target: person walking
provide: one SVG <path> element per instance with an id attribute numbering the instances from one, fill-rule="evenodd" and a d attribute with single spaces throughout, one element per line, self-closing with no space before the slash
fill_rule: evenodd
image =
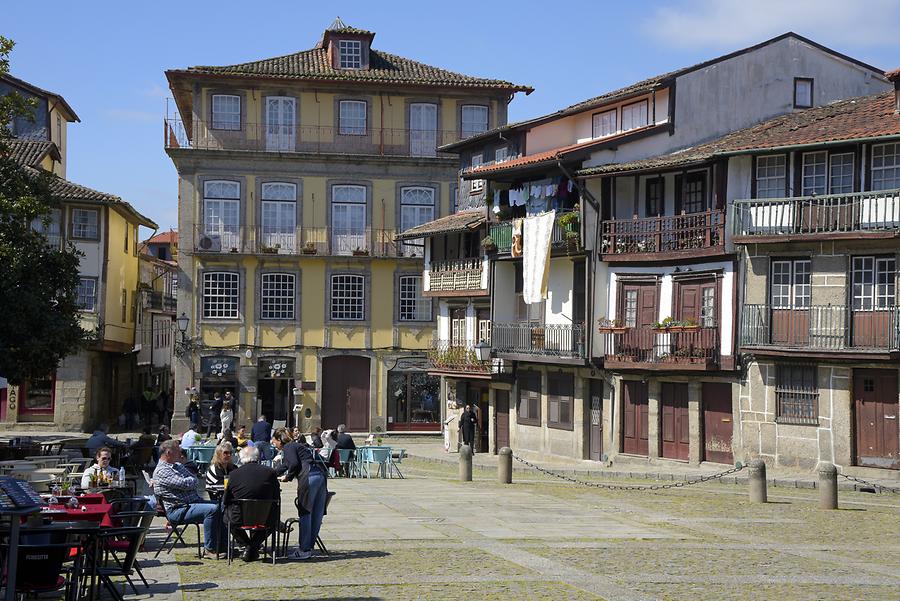
<path id="1" fill-rule="evenodd" d="M 211 433 L 214 429 L 218 430 L 219 428 L 218 423 L 220 414 L 224 405 L 224 401 L 221 396 L 217 391 L 214 395 L 207 424 L 206 437 L 210 438 Z"/>
<path id="2" fill-rule="evenodd" d="M 463 443 L 469 446 L 473 454 L 475 453 L 474 440 L 478 422 L 477 414 L 473 410 L 471 405 L 467 404 L 463 413 L 460 419 L 460 426 L 463 438 Z"/>
<path id="3" fill-rule="evenodd" d="M 221 427 L 221 432 L 224 437 L 226 430 L 231 430 L 234 416 L 231 401 L 225 400 L 219 416 Z"/>
<path id="4" fill-rule="evenodd" d="M 195 396 L 192 395 L 186 408 L 185 412 L 185 416 L 191 424 L 199 424 L 200 412 L 200 408 L 198 400 Z"/>
<path id="5" fill-rule="evenodd" d="M 299 548 L 289 555 L 291 559 L 305 560 L 312 557 L 314 544 L 318 537 L 324 515 L 327 496 L 327 474 L 321 462 L 315 460 L 312 449 L 293 441 L 290 434 L 286 428 L 280 428 L 273 433 L 272 444 L 283 452 L 285 471 L 279 479 L 285 481 L 297 480 L 297 504 L 301 522 L 301 538 Z"/>

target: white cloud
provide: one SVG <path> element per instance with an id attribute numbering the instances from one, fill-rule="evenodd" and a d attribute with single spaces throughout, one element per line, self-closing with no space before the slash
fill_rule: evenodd
<path id="1" fill-rule="evenodd" d="M 730 49 L 752 44 L 789 31 L 829 43 L 839 43 L 854 46 L 886 46 L 897 45 L 897 32 L 900 27 L 900 0 L 869 0 L 865 1 L 841 0 L 686 0 L 678 5 L 669 4 L 656 9 L 651 17 L 642 23 L 643 30 L 668 46 L 685 48 L 714 47 Z"/>

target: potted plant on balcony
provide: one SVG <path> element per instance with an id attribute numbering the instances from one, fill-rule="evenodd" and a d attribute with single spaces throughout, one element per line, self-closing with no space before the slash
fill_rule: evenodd
<path id="1" fill-rule="evenodd" d="M 356 247 L 352 252 L 353 256 L 368 256 L 369 252 L 365 249 L 361 249 L 360 247 Z"/>
<path id="2" fill-rule="evenodd" d="M 579 252 L 580 248 L 580 233 L 577 231 L 566 231 L 565 236 L 566 246 L 568 254 L 573 254 Z"/>
<path id="3" fill-rule="evenodd" d="M 682 331 L 683 327 L 680 322 L 670 316 L 665 318 L 660 322 L 654 322 L 650 327 L 655 330 L 669 332 L 678 332 Z"/>
<path id="4" fill-rule="evenodd" d="M 317 254 L 317 249 L 315 245 L 312 241 L 307 241 L 303 247 L 301 251 L 304 255 L 313 255 Z"/>
<path id="5" fill-rule="evenodd" d="M 493 253 L 497 251 L 497 247 L 492 237 L 489 235 L 482 239 L 481 244 L 482 249 L 487 253 Z"/>
<path id="6" fill-rule="evenodd" d="M 629 328 L 623 325 L 620 320 L 611 320 L 605 317 L 598 318 L 598 330 L 602 333 L 622 334 L 626 332 Z"/>
<path id="7" fill-rule="evenodd" d="M 277 247 L 271 246 L 262 245 L 261 248 L 261 252 L 265 254 L 277 254 L 278 250 Z"/>
<path id="8" fill-rule="evenodd" d="M 562 227 L 565 232 L 578 232 L 580 223 L 580 214 L 578 205 L 576 205 L 571 212 L 567 212 L 558 217 L 557 222 Z"/>
<path id="9" fill-rule="evenodd" d="M 700 326 L 694 319 L 689 319 L 681 322 L 681 324 L 683 331 L 695 331 L 699 330 Z"/>

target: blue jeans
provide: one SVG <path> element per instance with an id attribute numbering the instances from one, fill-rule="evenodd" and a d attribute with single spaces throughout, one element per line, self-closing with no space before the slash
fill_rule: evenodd
<path id="1" fill-rule="evenodd" d="M 215 552 L 219 538 L 218 534 L 222 520 L 219 503 L 210 502 L 198 502 L 169 511 L 166 515 L 170 521 L 180 523 L 203 523 L 204 546 L 207 551 Z"/>
<path id="2" fill-rule="evenodd" d="M 300 517 L 301 533 L 300 547 L 301 551 L 308 551 L 312 550 L 319 533 L 323 518 L 327 493 L 326 477 L 317 469 L 312 467 L 309 477 L 309 498 L 311 505 L 311 512 Z"/>

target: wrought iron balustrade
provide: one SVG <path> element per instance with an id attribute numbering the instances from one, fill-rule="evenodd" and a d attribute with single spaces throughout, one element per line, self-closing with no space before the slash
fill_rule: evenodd
<path id="1" fill-rule="evenodd" d="M 384 258 L 405 257 L 420 257 L 420 253 L 412 253 L 406 245 L 394 241 L 395 230 L 387 229 L 363 228 L 312 227 L 294 228 L 279 226 L 237 226 L 218 223 L 197 227 L 194 248 L 197 253 L 233 253 L 282 255 L 365 256 Z"/>
<path id="2" fill-rule="evenodd" d="M 474 341 L 439 340 L 433 340 L 432 348 L 428 352 L 428 358 L 434 369 L 468 373 L 491 373 L 491 361 L 479 361 Z"/>
<path id="3" fill-rule="evenodd" d="M 626 328 L 621 331 L 604 333 L 606 360 L 627 363 L 671 364 L 675 367 L 682 365 L 697 365 L 718 364 L 720 355 L 719 331 L 717 327 L 676 327 L 671 329 L 639 328 Z"/>
<path id="4" fill-rule="evenodd" d="M 566 324 L 499 323 L 492 324 L 491 345 L 494 352 L 502 354 L 515 354 L 545 356 L 553 356 L 563 358 L 586 358 L 584 323 Z"/>

